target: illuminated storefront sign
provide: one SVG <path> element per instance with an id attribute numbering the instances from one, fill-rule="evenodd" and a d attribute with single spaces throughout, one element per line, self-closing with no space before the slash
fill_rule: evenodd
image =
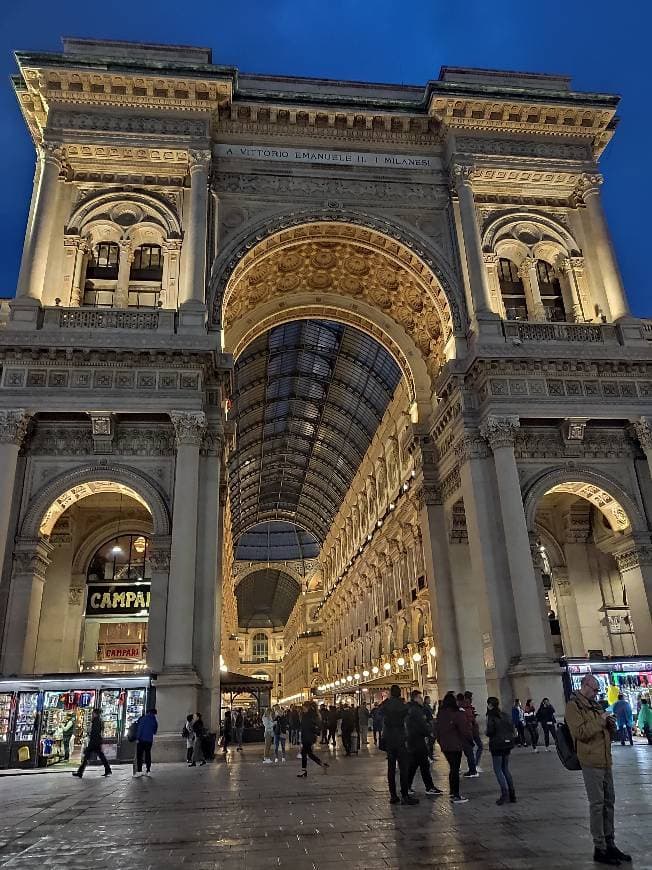
<path id="1" fill-rule="evenodd" d="M 99 645 L 99 660 L 119 661 L 124 660 L 141 660 L 144 656 L 143 644 L 136 642 L 134 643 L 108 643 Z"/>
<path id="2" fill-rule="evenodd" d="M 148 616 L 150 604 L 150 583 L 140 583 L 132 584 L 92 584 L 88 586 L 86 610 L 86 616 Z"/>

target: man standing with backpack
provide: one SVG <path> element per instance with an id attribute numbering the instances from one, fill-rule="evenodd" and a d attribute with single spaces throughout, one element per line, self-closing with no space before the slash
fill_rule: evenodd
<path id="1" fill-rule="evenodd" d="M 590 828 L 594 843 L 594 862 L 615 866 L 623 862 L 631 862 L 631 857 L 616 847 L 614 836 L 614 817 L 615 795 L 612 770 L 611 739 L 616 730 L 614 718 L 606 713 L 596 700 L 601 686 L 593 674 L 585 674 L 579 690 L 572 695 L 566 707 L 565 718 L 572 737 L 576 743 L 576 752 L 581 767 L 590 808 Z"/>

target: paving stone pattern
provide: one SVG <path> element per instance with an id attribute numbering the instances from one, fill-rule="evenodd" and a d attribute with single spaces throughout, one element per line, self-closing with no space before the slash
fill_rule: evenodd
<path id="1" fill-rule="evenodd" d="M 81 782 L 66 772 L 0 777 L 0 868 L 82 868 L 86 870 L 138 870 L 168 868 L 251 870 L 278 867 L 299 870 L 377 870 L 437 867 L 468 870 L 498 868 L 594 868 L 586 802 L 581 775 L 564 771 L 554 753 L 514 750 L 512 766 L 519 799 L 518 804 L 496 807 L 497 787 L 489 763 L 480 778 L 463 782 L 469 804 L 453 807 L 447 797 L 425 798 L 418 773 L 416 787 L 422 798 L 418 807 L 389 806 L 385 780 L 384 755 L 373 748 L 357 757 L 346 758 L 328 749 L 332 766 L 325 776 L 310 761 L 308 779 L 296 779 L 299 764 L 293 751 L 285 765 L 261 765 L 261 748 L 251 746 L 223 761 L 192 769 L 180 764 L 154 766 L 151 778 L 132 778 L 130 767 L 117 767 L 112 778 L 102 779 L 100 768 L 89 769 Z M 618 841 L 622 848 L 633 853 L 635 868 L 652 868 L 652 747 L 640 744 L 632 748 L 615 747 Z M 446 788 L 446 765 L 439 756 L 433 770 L 436 783 Z"/>

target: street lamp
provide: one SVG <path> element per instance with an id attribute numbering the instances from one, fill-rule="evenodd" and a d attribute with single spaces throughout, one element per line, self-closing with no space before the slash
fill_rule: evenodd
<path id="1" fill-rule="evenodd" d="M 430 655 L 434 658 L 436 657 L 436 648 L 433 646 L 432 646 L 429 651 Z"/>
<path id="2" fill-rule="evenodd" d="M 391 665 L 389 662 L 385 662 L 383 665 L 384 670 L 387 672 L 391 670 Z"/>
<path id="3" fill-rule="evenodd" d="M 372 673 L 375 674 L 373 675 L 378 674 L 379 670 L 380 669 L 376 666 L 373 666 L 372 669 Z"/>
<path id="4" fill-rule="evenodd" d="M 360 680 L 360 675 L 361 674 L 358 673 L 354 674 L 354 678 L 357 682 L 358 681 Z"/>
<path id="5" fill-rule="evenodd" d="M 368 670 L 364 670 L 363 673 L 363 677 L 367 678 L 368 676 L 369 678 L 369 672 Z"/>
<path id="6" fill-rule="evenodd" d="M 351 675 L 349 675 L 346 677 L 346 681 L 348 682 L 352 682 L 353 678 Z"/>
<path id="7" fill-rule="evenodd" d="M 397 659 L 397 663 L 399 667 L 403 667 L 405 664 L 405 658 L 402 656 L 401 656 Z"/>
<path id="8" fill-rule="evenodd" d="M 422 657 L 421 658 L 421 654 L 417 652 L 412 655 L 412 661 L 416 663 L 420 662 Z"/>

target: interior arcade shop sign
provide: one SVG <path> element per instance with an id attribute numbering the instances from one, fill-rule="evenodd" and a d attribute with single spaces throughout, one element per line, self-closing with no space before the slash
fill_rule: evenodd
<path id="1" fill-rule="evenodd" d="M 86 617 L 119 617 L 148 616 L 150 604 L 150 583 L 141 582 L 133 584 L 89 584 L 87 594 Z"/>

